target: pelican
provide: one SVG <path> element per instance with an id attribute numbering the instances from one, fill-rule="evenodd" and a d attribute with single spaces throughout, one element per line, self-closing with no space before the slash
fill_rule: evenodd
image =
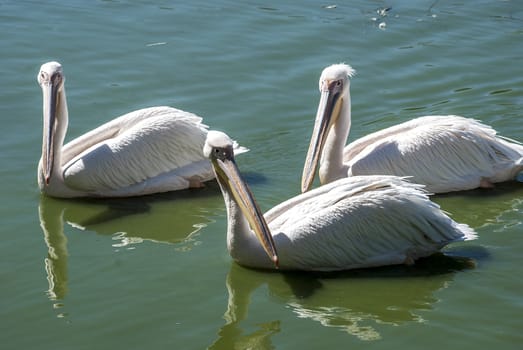
<path id="1" fill-rule="evenodd" d="M 398 264 L 410 264 L 419 258 L 433 254 L 449 243 L 473 239 L 477 236 L 469 226 L 457 223 L 445 214 L 424 192 L 421 185 L 411 183 L 402 178 L 394 176 L 358 176 L 341 179 L 285 201 L 270 210 L 263 216 L 248 186 L 242 179 L 234 158 L 232 141 L 225 133 L 209 130 L 203 152 L 211 161 L 224 198 L 228 216 L 227 247 L 232 258 L 240 264 L 248 267 L 269 269 L 330 271 Z"/>
<path id="2" fill-rule="evenodd" d="M 350 78 L 356 73 L 350 66 L 343 64 L 335 64 L 324 69 L 319 80 L 319 87 L 321 95 L 311 139 L 303 171 L 301 188 L 303 193 L 311 188 L 319 161 L 319 175 L 321 184 L 328 183 L 343 177 L 358 175 L 386 175 L 411 176 L 413 182 L 426 185 L 426 190 L 433 193 L 441 193 L 485 187 L 492 187 L 494 183 L 517 179 L 523 181 L 523 163 L 523 145 L 516 141 L 497 136 L 494 129 L 475 120 L 458 116 L 430 116 L 420 117 L 373 133 L 352 142 L 344 148 L 351 125 Z"/>
<path id="3" fill-rule="evenodd" d="M 43 137 L 42 154 L 38 167 L 38 181 L 40 190 L 47 195 L 55 197 L 128 197 L 184 189 L 191 187 L 201 187 L 203 183 L 214 178 L 212 167 L 201 151 L 208 131 L 201 118 L 193 114 L 169 107 L 153 107 L 134 111 L 119 117 L 63 145 L 68 124 L 68 113 L 64 83 L 65 79 L 61 64 L 57 62 L 49 62 L 42 65 L 37 77 L 43 93 Z M 239 153 L 247 150 L 237 145 L 236 149 Z"/>

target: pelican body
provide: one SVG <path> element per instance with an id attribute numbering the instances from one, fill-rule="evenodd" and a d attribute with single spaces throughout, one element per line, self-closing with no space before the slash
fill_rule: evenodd
<path id="1" fill-rule="evenodd" d="M 42 155 L 38 168 L 38 182 L 40 190 L 47 195 L 55 197 L 122 197 L 143 195 L 202 186 L 203 182 L 213 179 L 214 175 L 209 161 L 200 154 L 208 131 L 201 118 L 193 114 L 170 107 L 153 107 L 134 111 L 119 117 L 63 145 L 68 125 L 68 114 L 62 66 L 57 62 L 49 62 L 42 65 L 37 78 L 43 93 L 43 136 Z"/>
<path id="2" fill-rule="evenodd" d="M 304 167 L 302 179 L 302 193 L 310 189 L 319 163 L 319 175 L 321 184 L 325 184 L 343 177 L 358 175 L 387 175 L 410 176 L 413 182 L 424 184 L 430 193 L 441 193 L 485 187 L 492 187 L 493 183 L 523 178 L 523 145 L 516 141 L 497 136 L 494 129 L 475 120 L 454 115 L 421 117 L 384 129 L 361 138 L 345 146 L 351 123 L 350 79 L 356 73 L 349 65 L 337 64 L 325 68 L 320 76 L 319 86 L 321 95 L 311 139 Z"/>
<path id="3" fill-rule="evenodd" d="M 290 199 L 281 203 L 263 215 L 246 183 L 242 179 L 235 162 L 230 138 L 222 132 L 209 131 L 203 153 L 210 158 L 226 204 L 228 218 L 227 245 L 230 254 L 235 261 L 248 267 L 269 269 L 330 271 L 398 264 L 411 264 L 418 258 L 430 255 L 452 242 L 474 239 L 477 234 L 465 224 L 458 224 L 446 215 L 424 192 L 421 185 L 411 183 L 402 178 L 394 176 L 358 176 L 341 179 Z"/>

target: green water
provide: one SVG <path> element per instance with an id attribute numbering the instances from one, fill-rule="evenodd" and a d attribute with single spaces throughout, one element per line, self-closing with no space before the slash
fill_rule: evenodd
<path id="1" fill-rule="evenodd" d="M 522 106 L 523 102 L 523 2 L 519 1 L 354 1 L 343 3 L 302 2 L 164 1 L 12 1 L 0 1 L 0 111 L 3 122 L 0 140 L 1 178 L 0 339 L 1 349 L 276 349 L 441 349 L 517 349 L 523 341 L 523 273 L 521 255 L 523 248 L 523 185 L 515 183 L 502 184 L 493 190 L 444 195 L 433 198 L 456 219 L 475 227 L 480 239 L 447 247 L 444 255 L 432 257 L 410 267 L 393 267 L 324 275 L 271 273 L 243 269 L 232 262 L 225 247 L 226 212 L 216 183 L 204 189 L 122 200 L 57 200 L 40 196 L 35 179 L 41 144 L 41 92 L 35 78 L 41 63 L 56 59 L 64 65 L 70 116 L 68 140 L 126 111 L 154 105 L 170 105 L 202 115 L 209 126 L 224 131 L 252 150 L 237 160 L 264 211 L 296 193 L 318 101 L 317 81 L 322 68 L 334 62 L 349 62 L 358 72 L 352 83 L 353 124 L 350 139 L 425 114 L 457 114 L 481 119 L 508 137 L 523 140 Z"/>

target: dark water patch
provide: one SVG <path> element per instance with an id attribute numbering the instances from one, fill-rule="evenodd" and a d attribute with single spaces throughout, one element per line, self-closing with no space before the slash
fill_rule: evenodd
<path id="1" fill-rule="evenodd" d="M 463 87 L 465 88 L 460 88 L 452 90 L 456 93 L 459 93 L 469 91 L 473 89 L 469 87 Z"/>
<path id="2" fill-rule="evenodd" d="M 418 111 L 425 110 L 428 108 L 425 106 L 421 106 L 417 107 L 408 107 L 402 109 L 405 111 Z"/>
<path id="3" fill-rule="evenodd" d="M 432 106 L 438 106 L 450 103 L 452 101 L 448 100 L 444 100 L 444 101 L 437 102 L 432 104 Z"/>
<path id="4" fill-rule="evenodd" d="M 489 93 L 489 95 L 496 95 L 503 94 L 507 93 L 512 92 L 512 89 L 499 89 L 501 90 L 496 90 Z"/>

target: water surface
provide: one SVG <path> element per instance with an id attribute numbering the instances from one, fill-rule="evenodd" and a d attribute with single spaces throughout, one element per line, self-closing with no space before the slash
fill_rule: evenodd
<path id="1" fill-rule="evenodd" d="M 476 241 L 452 245 L 445 252 L 410 267 L 394 267 L 323 275 L 270 273 L 245 269 L 233 263 L 225 248 L 226 219 L 222 198 L 216 183 L 202 189 L 123 200 L 60 200 L 41 197 L 35 181 L 41 141 L 41 93 L 35 78 L 40 65 L 49 60 L 60 60 L 65 70 L 70 117 L 68 140 L 126 111 L 154 105 L 171 105 L 201 115 L 210 127 L 224 131 L 252 150 L 237 160 L 264 211 L 296 193 L 318 100 L 317 80 L 322 69 L 331 63 L 346 62 L 358 71 L 352 82 L 353 127 L 349 139 L 425 114 L 457 114 L 481 119 L 508 137 L 523 140 L 521 109 L 523 102 L 523 3 L 516 1 L 354 1 L 347 3 L 296 2 L 170 1 L 0 1 L 1 78 L 0 109 L 4 124 L 1 136 L 2 237 L 0 267 L 0 340 L 3 349 L 84 349 L 129 348 L 237 349 L 400 348 L 516 349 L 523 341 L 521 322 L 523 315 L 521 253 L 522 249 L 523 185 L 509 182 L 491 191 L 475 191 L 433 198 L 457 220 L 473 226 L 480 235 Z"/>

